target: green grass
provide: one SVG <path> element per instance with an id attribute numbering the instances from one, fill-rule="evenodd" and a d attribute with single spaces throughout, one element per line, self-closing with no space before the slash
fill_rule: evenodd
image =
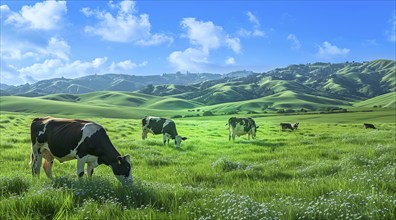
<path id="1" fill-rule="evenodd" d="M 33 118 L 46 115 L 42 113 L 29 114 L 1 112 L 0 117 L 1 146 L 0 157 L 0 208 L 1 218 L 10 219 L 215 219 L 262 219 L 267 218 L 292 219 L 394 219 L 396 215 L 396 133 L 395 113 L 391 110 L 329 114 L 283 115 L 254 115 L 259 128 L 256 140 L 248 141 L 246 137 L 240 137 L 234 142 L 229 142 L 226 123 L 229 116 L 221 116 L 175 119 L 180 134 L 189 138 L 181 144 L 181 149 L 177 150 L 173 144 L 162 146 L 162 136 L 149 135 L 146 141 L 141 140 L 140 119 L 97 118 L 95 111 L 81 119 L 95 120 L 106 128 L 111 140 L 121 154 L 130 153 L 133 164 L 133 186 L 120 186 L 108 166 L 96 167 L 93 179 L 85 178 L 79 181 L 76 175 L 76 161 L 61 163 L 56 161 L 53 168 L 54 180 L 48 180 L 42 170 L 40 178 L 32 178 L 29 165 L 30 145 L 29 127 Z M 291 122 L 300 121 L 300 128 L 292 132 L 279 132 L 279 122 Z M 375 124 L 378 130 L 363 129 L 362 124 L 368 121 Z M 76 117 L 81 115 L 64 115 L 64 117 Z M 119 113 L 113 108 L 113 115 Z"/>

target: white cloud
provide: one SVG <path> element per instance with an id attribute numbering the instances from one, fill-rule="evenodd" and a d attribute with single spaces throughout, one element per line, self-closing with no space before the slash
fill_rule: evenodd
<path id="1" fill-rule="evenodd" d="M 94 15 L 96 13 L 90 9 L 91 8 L 85 7 L 81 9 L 81 11 L 85 16 L 89 17 Z"/>
<path id="2" fill-rule="evenodd" d="M 106 11 L 93 10 L 89 8 L 85 8 L 81 9 L 81 12 L 88 17 L 93 15 L 99 22 L 93 26 L 86 26 L 84 30 L 87 33 L 100 36 L 104 40 L 123 43 L 130 42 L 136 43 L 143 46 L 156 45 L 168 42 L 172 42 L 173 38 L 164 34 L 151 34 L 151 25 L 149 21 L 149 15 L 145 14 L 136 14 L 135 2 L 131 1 L 124 1 L 114 4 L 111 0 L 109 3 L 109 7 L 118 11 L 114 15 L 110 12 Z"/>
<path id="3" fill-rule="evenodd" d="M 109 69 L 111 73 L 112 72 L 118 72 L 122 73 L 126 71 L 130 71 L 136 68 L 137 67 L 141 67 L 146 66 L 148 62 L 147 61 L 141 62 L 143 63 L 137 64 L 135 63 L 130 60 L 126 60 L 117 63 L 113 62 L 112 63 Z"/>
<path id="4" fill-rule="evenodd" d="M 111 72 L 114 73 L 120 73 L 127 74 L 134 69 L 139 67 L 143 67 L 147 65 L 147 61 L 137 64 L 129 60 L 122 61 L 118 62 L 113 62 L 110 64 L 108 64 L 108 57 L 102 57 L 100 58 L 96 58 L 91 61 L 83 61 L 77 60 L 70 62 L 60 59 L 47 59 L 41 63 L 36 63 L 30 66 L 24 67 L 16 70 L 20 75 L 23 80 L 29 77 L 33 80 L 41 80 L 51 78 L 59 77 L 74 78 L 88 75 L 97 74 L 103 74 Z"/>
<path id="5" fill-rule="evenodd" d="M 248 18 L 249 16 L 249 20 L 252 24 L 253 23 L 255 28 L 259 28 L 260 27 L 260 23 L 258 19 L 249 11 L 247 13 Z"/>
<path id="6" fill-rule="evenodd" d="M 201 71 L 202 69 L 202 65 L 208 63 L 207 58 L 208 60 L 208 53 L 199 49 L 189 48 L 184 51 L 175 51 L 170 54 L 168 58 L 168 61 L 175 66 L 176 69 L 180 71 Z"/>
<path id="7" fill-rule="evenodd" d="M 286 39 L 290 41 L 292 45 L 291 48 L 295 50 L 297 50 L 301 48 L 301 44 L 300 42 L 294 34 L 290 34 L 286 37 L 288 38 Z"/>
<path id="8" fill-rule="evenodd" d="M 396 11 L 394 11 L 392 16 L 390 20 L 389 19 L 389 23 L 391 24 L 391 26 L 390 30 L 388 34 L 388 39 L 393 42 L 395 42 L 396 40 Z"/>
<path id="9" fill-rule="evenodd" d="M 227 36 L 225 40 L 227 45 L 236 53 L 239 53 L 241 49 L 240 40 L 239 38 L 232 38 L 228 36 Z"/>
<path id="10" fill-rule="evenodd" d="M 169 42 L 167 43 L 170 44 L 174 41 L 173 37 L 167 36 L 169 35 L 161 34 L 154 34 L 148 39 L 143 39 L 136 41 L 137 46 L 138 45 L 145 46 L 157 45 L 161 44 L 165 42 Z"/>
<path id="11" fill-rule="evenodd" d="M 3 13 L 8 13 L 10 10 L 8 6 L 9 5 L 1 5 L 0 8 L 0 12 Z"/>
<path id="12" fill-rule="evenodd" d="M 34 58 L 37 59 L 41 56 L 39 54 L 41 50 L 38 46 L 37 46 L 29 42 L 10 39 L 4 36 L 4 38 L 2 35 L 0 47 L 1 56 L 1 60 L 20 60 L 29 58 L 30 59 Z"/>
<path id="13" fill-rule="evenodd" d="M 46 1 L 37 3 L 33 6 L 24 5 L 19 12 L 11 12 L 11 13 L 6 20 L 6 23 L 14 25 L 17 27 L 25 27 L 29 29 L 46 30 L 51 30 L 60 28 L 63 17 L 67 13 L 66 1 Z"/>
<path id="14" fill-rule="evenodd" d="M 318 56 L 324 58 L 328 58 L 347 55 L 350 51 L 350 49 L 344 48 L 340 48 L 334 45 L 333 45 L 327 41 L 326 41 L 322 43 L 322 46 L 319 46 Z"/>
<path id="15" fill-rule="evenodd" d="M 230 65 L 234 65 L 235 63 L 235 59 L 233 57 L 229 57 L 225 60 L 225 64 Z"/>
<path id="16" fill-rule="evenodd" d="M 58 39 L 54 37 L 53 36 L 50 40 L 46 49 L 47 53 L 55 57 L 59 58 L 63 60 L 69 60 L 70 52 L 70 47 L 66 41 Z"/>
<path id="17" fill-rule="evenodd" d="M 191 17 L 189 18 L 184 18 L 181 22 L 181 27 L 187 32 L 182 36 L 189 39 L 191 45 L 192 46 L 183 51 L 174 51 L 169 55 L 168 60 L 178 71 L 203 71 L 205 66 L 209 63 L 208 59 L 212 50 L 216 50 L 222 47 L 226 47 L 232 49 L 235 53 L 239 53 L 241 49 L 240 39 L 236 37 L 232 37 L 224 32 L 222 27 L 216 25 L 211 21 L 199 21 Z"/>
<path id="18" fill-rule="evenodd" d="M 249 11 L 245 14 L 247 15 L 249 20 L 253 25 L 253 30 L 247 30 L 243 28 L 242 28 L 238 31 L 238 35 L 242 37 L 265 37 L 266 35 L 266 33 L 264 31 L 260 30 L 260 26 L 261 26 L 259 21 L 257 18 L 252 12 Z"/>
<path id="19" fill-rule="evenodd" d="M 8 60 L 18 60 L 29 59 L 37 61 L 44 58 L 59 58 L 63 60 L 69 60 L 70 52 L 70 47 L 66 41 L 53 37 L 49 41 L 47 46 L 44 47 L 33 44 L 29 42 L 13 40 L 6 38 L 1 38 L 1 59 Z"/>
<path id="20" fill-rule="evenodd" d="M 222 27 L 214 25 L 213 22 L 209 21 L 208 22 L 198 21 L 194 18 L 184 18 L 181 23 L 182 27 L 187 30 L 187 36 L 189 39 L 191 44 L 198 46 L 204 51 L 208 51 L 211 49 L 216 49 L 220 47 L 222 38 Z"/>

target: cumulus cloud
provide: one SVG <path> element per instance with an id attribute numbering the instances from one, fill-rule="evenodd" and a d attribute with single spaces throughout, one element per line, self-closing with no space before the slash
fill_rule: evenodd
<path id="1" fill-rule="evenodd" d="M 52 37 L 48 42 L 47 46 L 39 46 L 31 43 L 27 41 L 18 41 L 5 38 L 1 40 L 1 59 L 8 60 L 19 60 L 30 59 L 38 61 L 38 60 L 46 58 L 58 58 L 64 60 L 69 60 L 70 52 L 70 47 L 67 42 L 61 39 L 54 37 Z"/>
<path id="2" fill-rule="evenodd" d="M 191 46 L 183 51 L 174 51 L 169 55 L 168 60 L 178 71 L 202 71 L 205 65 L 209 63 L 209 58 L 211 50 L 216 50 L 222 47 L 228 48 L 232 50 L 236 53 L 239 53 L 241 49 L 240 39 L 229 35 L 224 32 L 222 27 L 216 25 L 211 21 L 199 21 L 194 18 L 191 17 L 183 19 L 180 24 L 185 33 L 181 36 L 188 38 Z"/>
<path id="3" fill-rule="evenodd" d="M 135 2 L 126 0 L 119 3 L 114 3 L 110 0 L 109 5 L 111 9 L 116 10 L 113 14 L 108 11 L 93 10 L 89 8 L 84 8 L 80 10 L 84 15 L 88 17 L 92 16 L 96 18 L 98 22 L 92 26 L 87 26 L 84 28 L 85 32 L 94 35 L 100 36 L 103 40 L 115 42 L 120 42 L 124 43 L 128 42 L 132 42 L 142 46 L 157 45 L 168 42 L 169 44 L 173 41 L 172 37 L 161 33 L 151 34 L 151 26 L 148 14 L 137 14 L 135 7 Z"/>
<path id="4" fill-rule="evenodd" d="M 187 32 L 187 36 L 189 39 L 191 44 L 198 46 L 204 51 L 206 52 L 212 49 L 216 49 L 221 46 L 222 31 L 222 27 L 214 25 L 213 22 L 209 21 L 208 22 L 198 21 L 194 18 L 184 18 L 181 23 L 181 25 Z"/>
<path id="5" fill-rule="evenodd" d="M 324 41 L 321 46 L 319 46 L 318 56 L 324 58 L 330 58 L 334 57 L 343 56 L 347 55 L 350 51 L 350 49 L 344 48 L 340 48 L 334 45 L 333 45 L 327 41 Z"/>
<path id="6" fill-rule="evenodd" d="M 12 12 L 7 18 L 5 23 L 10 24 L 20 28 L 24 28 L 40 30 L 51 30 L 60 28 L 63 17 L 67 13 L 66 1 L 45 1 L 43 2 L 39 2 L 32 6 L 25 5 L 19 12 Z M 1 5 L 1 11 L 5 10 L 9 10 L 8 6 Z"/>
<path id="7" fill-rule="evenodd" d="M 66 41 L 58 39 L 59 38 L 52 37 L 49 41 L 48 45 L 46 48 L 46 53 L 55 57 L 59 58 L 63 60 L 69 60 L 70 52 L 70 47 Z"/>
<path id="8" fill-rule="evenodd" d="M 188 71 L 201 71 L 202 69 L 202 64 L 204 64 L 208 63 L 208 58 L 209 54 L 201 49 L 187 48 L 186 50 L 182 51 L 175 51 L 170 54 L 167 60 L 177 68 L 177 70 Z"/>
<path id="9" fill-rule="evenodd" d="M 294 34 L 290 34 L 287 36 L 287 40 L 291 42 L 292 46 L 291 47 L 292 49 L 297 50 L 301 48 L 301 44 L 300 42 Z"/>
<path id="10" fill-rule="evenodd" d="M 9 9 L 8 5 L 1 5 L 0 8 L 0 19 L 2 22 L 3 18 L 6 18 L 10 11 L 10 7 Z"/>
<path id="11" fill-rule="evenodd" d="M 0 10 L 2 13 L 5 12 L 10 11 L 9 7 L 7 6 L 9 5 L 2 5 L 0 6 Z"/>

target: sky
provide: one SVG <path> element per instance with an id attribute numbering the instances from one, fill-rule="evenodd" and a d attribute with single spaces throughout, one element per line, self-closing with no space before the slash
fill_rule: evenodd
<path id="1" fill-rule="evenodd" d="M 1 20 L 1 84 L 18 85 L 56 77 L 74 78 L 94 74 L 114 73 L 136 75 L 153 75 L 180 72 L 228 73 L 234 71 L 245 70 L 263 72 L 293 64 L 302 64 L 318 62 L 360 62 L 381 59 L 396 60 L 396 1 L 256 1 L 242 0 L 222 1 L 88 1 L 4 1 L 0 2 Z"/>

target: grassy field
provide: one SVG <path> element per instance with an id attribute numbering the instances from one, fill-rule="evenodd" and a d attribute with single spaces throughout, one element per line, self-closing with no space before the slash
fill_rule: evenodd
<path id="1" fill-rule="evenodd" d="M 178 151 L 173 144 L 162 146 L 162 136 L 149 135 L 146 141 L 141 140 L 140 120 L 136 119 L 97 118 L 95 113 L 79 118 L 96 121 L 107 129 L 111 140 L 121 154 L 128 153 L 132 156 L 134 184 L 126 187 L 119 185 L 110 168 L 103 165 L 96 168 L 93 179 L 78 180 L 76 173 L 76 161 L 61 163 L 56 161 L 53 168 L 54 180 L 48 180 L 42 170 L 40 178 L 32 178 L 29 164 L 30 146 L 29 128 L 33 118 L 44 116 L 38 113 L 26 113 L 1 112 L 0 117 L 1 146 L 0 157 L 0 219 L 279 219 L 396 219 L 396 115 L 394 109 L 380 111 L 328 114 L 284 115 L 253 115 L 259 128 L 256 140 L 249 140 L 244 136 L 233 142 L 228 141 L 227 121 L 229 116 L 221 116 L 175 119 L 180 135 L 189 137 Z M 279 131 L 278 122 L 294 122 L 301 122 L 298 131 Z M 363 122 L 375 123 L 378 130 L 363 129 Z M 119 113 L 114 109 L 113 114 Z M 65 115 L 72 118 L 77 116 Z"/>

